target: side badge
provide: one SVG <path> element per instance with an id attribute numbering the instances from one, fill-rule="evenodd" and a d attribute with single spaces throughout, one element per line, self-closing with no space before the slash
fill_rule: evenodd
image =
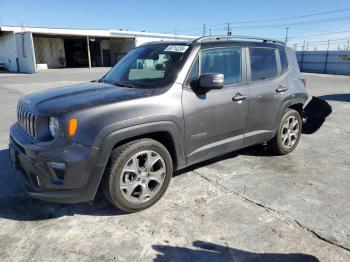
<path id="1" fill-rule="evenodd" d="M 206 135 L 207 137 L 207 132 L 203 132 L 201 133 L 196 134 L 192 135 L 191 134 L 191 139 L 194 140 L 205 137 Z"/>

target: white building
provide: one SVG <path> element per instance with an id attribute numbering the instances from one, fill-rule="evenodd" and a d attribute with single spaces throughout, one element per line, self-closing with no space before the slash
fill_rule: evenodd
<path id="1" fill-rule="evenodd" d="M 193 40 L 193 36 L 152 33 L 122 30 L 110 30 L 76 29 L 52 28 L 11 26 L 0 25 L 0 67 L 5 67 L 6 70 L 16 72 L 33 73 L 43 69 L 58 68 L 87 67 L 112 66 L 118 61 L 131 49 L 144 43 L 155 41 L 184 40 Z"/>

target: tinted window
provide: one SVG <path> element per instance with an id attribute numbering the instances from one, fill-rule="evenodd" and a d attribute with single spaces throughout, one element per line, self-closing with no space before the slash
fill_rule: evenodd
<path id="1" fill-rule="evenodd" d="M 282 73 L 286 71 L 287 71 L 288 67 L 288 62 L 285 50 L 279 50 L 280 59 L 281 61 L 281 65 Z"/>
<path id="2" fill-rule="evenodd" d="M 224 81 L 225 85 L 240 83 L 242 79 L 241 67 L 241 57 L 242 55 L 241 48 L 218 48 L 214 49 L 203 50 L 201 53 L 201 74 L 208 73 L 224 73 Z"/>
<path id="3" fill-rule="evenodd" d="M 249 51 L 250 56 L 251 72 L 251 78 L 253 81 L 256 80 L 260 80 L 275 77 L 277 74 L 277 65 L 276 60 L 275 49 L 263 48 L 250 48 Z"/>
<path id="4" fill-rule="evenodd" d="M 172 82 L 176 77 L 184 57 L 187 53 L 190 47 L 186 45 L 153 44 L 155 45 L 147 45 L 138 47 L 132 50 L 117 63 L 106 75 L 103 80 L 107 83 L 119 85 L 128 85 L 132 87 L 152 88 Z"/>

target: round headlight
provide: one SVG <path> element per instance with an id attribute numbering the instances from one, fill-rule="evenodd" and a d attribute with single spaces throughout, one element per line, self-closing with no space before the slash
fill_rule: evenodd
<path id="1" fill-rule="evenodd" d="M 49 128 L 51 136 L 55 138 L 58 136 L 59 127 L 59 123 L 57 118 L 53 117 L 50 117 L 49 120 Z"/>

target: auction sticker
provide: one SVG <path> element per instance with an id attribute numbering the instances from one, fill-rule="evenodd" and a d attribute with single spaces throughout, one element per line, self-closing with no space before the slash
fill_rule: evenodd
<path id="1" fill-rule="evenodd" d="M 170 45 L 166 47 L 164 51 L 167 52 L 173 52 L 184 53 L 189 47 L 190 46 L 180 45 Z"/>

